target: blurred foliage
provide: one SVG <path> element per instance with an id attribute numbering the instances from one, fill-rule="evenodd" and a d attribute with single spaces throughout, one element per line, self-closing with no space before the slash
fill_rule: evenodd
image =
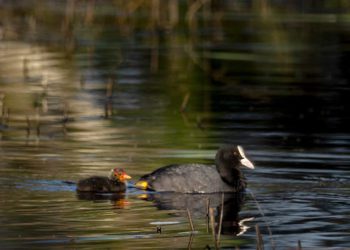
<path id="1" fill-rule="evenodd" d="M 136 80 L 139 84 L 135 93 L 145 106 L 148 100 L 158 100 L 158 105 L 164 107 L 162 111 L 172 127 L 177 128 L 182 124 L 184 134 L 188 133 L 186 124 L 196 131 L 210 126 L 214 113 L 230 111 L 234 105 L 222 106 L 213 90 L 224 86 L 229 99 L 238 96 L 251 103 L 247 110 L 255 108 L 257 103 L 278 103 L 280 97 L 316 94 L 325 86 L 332 84 L 335 77 L 339 83 L 348 77 L 342 66 L 347 59 L 333 56 L 347 53 L 349 44 L 350 4 L 346 1 L 273 1 L 261 0 L 257 1 L 163 0 L 153 0 L 79 1 L 75 0 L 59 1 L 12 1 L 1 1 L 0 16 L 1 37 L 4 42 L 19 41 L 24 42 L 17 48 L 26 48 L 26 55 L 16 59 L 12 72 L 21 72 L 26 81 L 35 81 L 44 88 L 35 88 L 34 94 L 22 106 L 32 103 L 31 111 L 24 110 L 21 120 L 25 121 L 23 114 L 36 112 L 40 105 L 45 109 L 46 98 L 56 115 L 65 113 L 65 102 L 77 94 L 84 85 L 99 78 L 99 86 L 96 90 L 99 106 L 109 106 L 108 116 L 122 112 L 119 101 L 115 97 L 110 105 L 105 105 L 104 95 L 110 78 L 117 83 L 112 89 L 116 95 L 133 88 L 122 83 Z M 40 52 L 41 66 L 36 68 L 39 73 L 33 73 L 34 62 L 39 61 L 26 46 Z M 58 86 L 59 93 L 48 95 L 46 86 Z M 160 113 L 150 104 L 149 109 L 155 120 Z M 61 55 L 50 55 L 51 62 L 41 54 L 57 52 Z M 1 90 L 7 95 L 7 105 L 11 105 L 10 91 Z M 58 95 L 60 100 L 52 104 L 52 95 Z M 125 77 L 125 71 L 131 69 L 134 75 Z M 298 116 L 303 110 L 288 110 Z M 2 64 L 8 64 L 8 58 L 3 58 Z M 184 117 L 181 108 L 189 112 Z M 159 99 L 160 92 L 166 97 Z M 310 109 L 314 110 L 314 104 L 310 104 Z M 77 109 L 70 113 L 80 113 Z M 17 79 L 19 86 L 24 84 Z M 73 110 L 76 105 L 70 105 Z"/>

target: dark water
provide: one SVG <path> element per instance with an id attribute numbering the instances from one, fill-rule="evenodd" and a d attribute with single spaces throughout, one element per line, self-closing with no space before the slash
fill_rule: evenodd
<path id="1" fill-rule="evenodd" d="M 217 149 L 221 144 L 240 144 L 245 148 L 247 156 L 255 163 L 257 169 L 244 171 L 250 186 L 245 196 L 225 195 L 221 248 L 256 249 L 255 225 L 259 226 L 266 249 L 294 249 L 301 242 L 302 247 L 314 249 L 336 247 L 342 249 L 350 246 L 350 200 L 350 165 L 349 72 L 349 4 L 345 1 L 222 1 L 188 4 L 184 1 L 163 1 L 105 1 L 0 1 L 0 182 L 0 249 L 95 249 L 216 248 L 206 217 L 208 199 L 218 222 L 222 195 L 204 195 L 146 194 L 131 187 L 124 195 L 77 196 L 74 185 L 64 181 L 75 181 L 90 175 L 106 175 L 112 167 L 123 167 L 134 179 L 160 166 L 172 163 L 198 162 L 211 163 Z M 186 208 L 190 210 L 196 232 L 191 236 Z M 161 227 L 162 234 L 156 232 L 157 227 Z"/>

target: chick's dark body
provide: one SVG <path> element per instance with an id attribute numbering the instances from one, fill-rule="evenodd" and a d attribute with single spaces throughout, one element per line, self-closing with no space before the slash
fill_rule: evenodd
<path id="1" fill-rule="evenodd" d="M 125 183 L 117 181 L 118 180 L 111 180 L 110 178 L 106 177 L 97 176 L 93 176 L 86 179 L 80 180 L 77 185 L 77 191 L 84 192 L 122 192 L 126 190 L 126 186 Z"/>

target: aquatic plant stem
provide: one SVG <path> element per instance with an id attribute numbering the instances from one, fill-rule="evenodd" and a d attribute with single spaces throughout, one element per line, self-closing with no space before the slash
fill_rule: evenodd
<path id="1" fill-rule="evenodd" d="M 214 208 L 209 208 L 210 219 L 213 238 L 215 245 L 215 249 L 218 249 L 217 239 L 216 236 L 215 227 L 214 223 L 215 225 L 214 212 Z"/>
<path id="2" fill-rule="evenodd" d="M 210 200 L 211 199 L 207 198 L 206 209 L 207 207 L 206 214 L 206 219 L 207 229 L 207 233 L 209 233 L 209 229 L 210 217 L 209 213 L 210 205 Z"/>
<path id="3" fill-rule="evenodd" d="M 221 205 L 220 214 L 220 218 L 218 231 L 217 238 L 218 245 L 220 245 L 221 232 L 222 226 L 223 217 L 224 205 L 224 193 L 222 193 Z"/>
<path id="4" fill-rule="evenodd" d="M 193 232 L 195 231 L 193 223 L 189 209 L 187 207 L 187 214 L 189 221 L 192 233 Z"/>
<path id="5" fill-rule="evenodd" d="M 256 249 L 259 250 L 264 250 L 264 245 L 262 236 L 260 232 L 260 230 L 258 224 L 255 225 L 256 235 L 257 245 Z"/>
<path id="6" fill-rule="evenodd" d="M 265 216 L 260 206 L 258 201 L 256 199 L 253 193 L 254 192 L 248 191 L 253 199 L 260 213 L 261 214 L 267 228 L 269 233 L 271 244 L 272 249 L 275 249 L 275 245 L 271 229 L 268 224 Z"/>

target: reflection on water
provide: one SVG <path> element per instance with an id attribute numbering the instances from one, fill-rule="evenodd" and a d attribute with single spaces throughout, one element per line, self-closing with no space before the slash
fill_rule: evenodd
<path id="1" fill-rule="evenodd" d="M 222 223 L 222 227 L 220 230 L 223 235 L 227 234 L 233 236 L 243 234 L 242 230 L 246 230 L 240 223 L 239 215 L 238 215 L 244 200 L 244 193 L 240 193 L 236 194 L 228 193 L 223 196 L 220 194 L 209 194 L 205 195 L 197 194 L 188 194 L 166 193 L 156 193 L 152 194 L 148 194 L 143 198 L 154 203 L 157 208 L 163 210 L 173 210 L 175 215 L 180 212 L 184 213 L 188 209 L 192 217 L 204 218 L 207 217 L 208 228 L 209 226 L 209 209 L 214 208 L 217 212 L 215 218 L 216 228 Z M 223 210 L 222 220 L 220 217 L 222 208 Z M 215 232 L 219 232 L 217 228 Z"/>
<path id="2" fill-rule="evenodd" d="M 74 1 L 45 1 L 39 5 L 34 1 L 0 1 L 0 189 L 0 242 L 3 249 L 112 248 L 196 248 L 215 247 L 212 235 L 207 230 L 207 200 L 214 209 L 217 223 L 221 205 L 221 195 L 211 197 L 168 194 L 146 194 L 132 188 L 124 195 L 80 195 L 75 192 L 75 181 L 91 175 L 106 175 L 114 167 L 124 168 L 135 179 L 163 165 L 192 162 L 211 163 L 217 148 L 223 144 L 241 144 L 258 167 L 246 174 L 249 189 L 244 198 L 225 196 L 221 247 L 249 249 L 255 248 L 256 236 L 254 228 L 258 223 L 267 249 L 274 244 L 279 249 L 297 246 L 299 239 L 303 247 L 348 247 L 350 177 L 348 97 L 349 93 L 348 54 L 349 5 L 344 1 L 314 1 L 299 3 L 288 1 L 193 1 L 170 1 Z M 186 210 L 190 209 L 197 233 L 191 236 Z M 162 226 L 162 234 L 156 233 L 157 224 Z"/>

